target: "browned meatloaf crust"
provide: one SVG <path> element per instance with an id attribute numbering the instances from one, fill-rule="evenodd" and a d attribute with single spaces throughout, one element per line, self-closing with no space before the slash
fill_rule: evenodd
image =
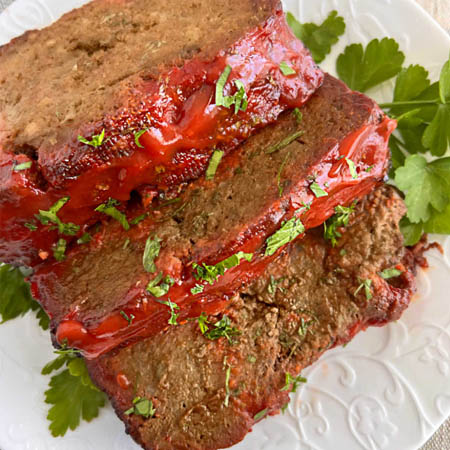
<path id="1" fill-rule="evenodd" d="M 169 299 L 179 305 L 181 318 L 195 315 L 199 302 L 209 304 L 209 311 L 220 311 L 224 306 L 224 299 L 261 274 L 274 256 L 266 253 L 266 239 L 277 231 L 285 221 L 294 217 L 302 222 L 306 229 L 318 226 L 333 214 L 336 205 L 347 205 L 369 193 L 377 182 L 385 176 L 389 158 L 387 140 L 395 124 L 387 118 L 373 101 L 361 94 L 351 91 L 341 82 L 328 75 L 323 85 L 302 110 L 303 119 L 299 124 L 294 114 L 286 113 L 275 125 L 266 127 L 246 142 L 238 152 L 242 159 L 231 158 L 222 163 L 214 180 L 195 182 L 175 204 L 152 210 L 148 218 L 126 233 L 118 223 L 110 223 L 98 231 L 90 244 L 69 250 L 65 261 L 39 267 L 32 278 L 34 294 L 51 316 L 54 330 L 59 341 L 84 350 L 86 356 L 94 357 L 122 343 L 158 332 L 169 313 L 167 306 L 160 303 Z M 240 251 L 253 253 L 252 262 L 246 261 L 229 270 L 215 283 L 209 284 L 195 279 L 192 263 L 216 264 Z M 141 263 L 148 236 L 157 236 L 161 241 L 161 250 L 156 261 L 156 273 L 147 273 Z M 158 271 L 173 278 L 175 284 L 166 295 L 157 300 L 145 290 Z M 319 197 L 312 190 L 313 183 L 327 192 Z M 201 283 L 203 291 L 193 296 L 190 290 Z M 275 146 L 293 136 L 297 138 L 289 145 Z M 135 318 L 131 326 L 123 316 L 123 312 Z M 357 176 L 351 174 L 349 159 L 355 164 Z"/>
<path id="2" fill-rule="evenodd" d="M 57 214 L 63 222 L 79 226 L 78 235 L 83 233 L 82 227 L 101 216 L 94 209 L 110 197 L 127 202 L 132 191 L 148 184 L 146 194 L 152 196 L 198 177 L 203 173 L 215 146 L 228 153 L 256 130 L 276 120 L 282 111 L 302 105 L 321 84 L 323 75 L 303 45 L 291 32 L 285 20 L 279 0 L 187 0 L 183 1 L 115 0 L 96 0 L 66 15 L 53 25 L 43 30 L 29 32 L 0 49 L 0 261 L 16 264 L 32 264 L 52 256 L 52 247 L 59 238 L 71 239 L 73 232 L 56 231 L 53 222 L 48 225 L 33 217 L 40 210 L 46 211 L 60 199 L 67 201 Z M 232 70 L 219 91 L 226 96 L 235 95 L 241 81 L 249 103 L 241 108 L 217 106 L 216 86 L 227 65 Z M 293 67 L 295 74 L 286 76 L 279 68 L 283 60 Z M 18 165 L 26 163 L 32 167 L 15 170 Z"/>
<path id="3" fill-rule="evenodd" d="M 322 228 L 311 230 L 302 241 L 289 247 L 278 260 L 271 264 L 264 276 L 247 289 L 233 298 L 226 313 L 240 332 L 231 346 L 224 337 L 212 342 L 202 335 L 196 321 L 172 327 L 154 337 L 88 362 L 89 371 L 96 383 L 109 395 L 118 414 L 125 423 L 128 432 L 146 449 L 196 449 L 209 450 L 228 447 L 240 441 L 251 429 L 259 412 L 267 410 L 267 414 L 277 414 L 282 406 L 288 402 L 288 392 L 280 390 L 285 386 L 286 373 L 295 376 L 312 363 L 326 350 L 349 341 L 357 332 L 371 325 L 381 325 L 398 319 L 408 305 L 414 289 L 413 267 L 404 267 L 403 262 L 409 260 L 398 224 L 405 211 L 404 203 L 393 188 L 384 185 L 359 204 L 336 249 L 324 240 Z M 135 397 L 151 399 L 156 411 L 154 418 L 145 419 L 136 415 L 125 415 Z M 393 267 L 404 271 L 400 277 L 384 280 L 380 275 L 381 271 Z M 371 280 L 371 299 L 360 287 L 362 280 Z M 220 317 L 209 317 L 210 322 L 215 323 Z M 226 381 L 229 366 L 229 382 Z"/>

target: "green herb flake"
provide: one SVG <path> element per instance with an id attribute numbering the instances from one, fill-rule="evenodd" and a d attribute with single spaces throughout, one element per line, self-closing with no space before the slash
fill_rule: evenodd
<path id="1" fill-rule="evenodd" d="M 266 240 L 266 247 L 265 256 L 272 256 L 280 248 L 296 239 L 300 235 L 305 232 L 305 228 L 300 219 L 294 217 L 290 220 L 283 224 L 281 228 L 275 233 Z"/>
<path id="2" fill-rule="evenodd" d="M 301 384 L 303 383 L 307 383 L 307 379 L 299 375 L 300 376 L 294 377 L 289 374 L 291 373 L 286 373 L 285 376 L 285 384 L 281 391 L 288 391 L 291 389 L 291 392 L 295 393 L 300 385 Z"/>
<path id="3" fill-rule="evenodd" d="M 202 312 L 202 313 L 197 319 L 199 327 L 200 330 L 203 335 L 209 330 L 208 323 L 209 325 L 208 317 L 206 313 Z"/>
<path id="4" fill-rule="evenodd" d="M 297 106 L 293 111 L 293 114 L 297 122 L 297 124 L 299 124 L 301 123 L 303 119 L 303 115 L 301 111 Z"/>
<path id="5" fill-rule="evenodd" d="M 365 295 L 367 300 L 371 300 L 373 297 L 371 290 L 372 282 L 373 281 L 369 279 L 365 279 L 364 281 L 363 279 L 360 285 L 355 292 L 354 294 L 355 298 L 361 290 L 364 289 Z"/>
<path id="6" fill-rule="evenodd" d="M 319 198 L 328 196 L 328 193 L 320 187 L 320 186 L 317 182 L 313 182 L 310 186 L 311 191 L 313 192 L 316 198 Z"/>
<path id="7" fill-rule="evenodd" d="M 204 291 L 205 286 L 197 284 L 196 284 L 194 288 L 191 289 L 191 293 L 194 295 L 201 293 Z"/>
<path id="8" fill-rule="evenodd" d="M 78 137 L 78 141 L 89 146 L 96 148 L 100 147 L 104 142 L 105 134 L 105 129 L 103 129 L 101 133 L 97 135 L 93 135 L 90 141 L 83 137 L 79 135 Z"/>
<path id="9" fill-rule="evenodd" d="M 60 262 L 64 260 L 66 256 L 65 257 L 65 253 L 67 248 L 67 241 L 64 239 L 59 239 L 53 249 L 53 255 L 56 260 Z"/>
<path id="10" fill-rule="evenodd" d="M 345 158 L 346 161 L 349 167 L 350 171 L 350 173 L 353 179 L 357 179 L 358 177 L 358 176 L 355 164 L 351 159 L 347 158 Z"/>
<path id="11" fill-rule="evenodd" d="M 136 397 L 133 401 L 133 406 L 123 413 L 126 415 L 134 415 L 141 416 L 146 419 L 148 419 L 155 416 L 157 410 L 154 408 L 152 400 L 140 397 Z"/>
<path id="12" fill-rule="evenodd" d="M 351 214 L 355 211 L 356 203 L 353 203 L 350 207 L 338 206 L 335 209 L 335 215 L 333 216 L 324 223 L 324 239 L 330 241 L 333 247 L 336 247 L 338 243 L 338 239 L 342 237 L 342 235 L 339 230 L 339 228 L 347 227 L 348 226 Z"/>
<path id="13" fill-rule="evenodd" d="M 162 297 L 168 293 L 170 289 L 174 284 L 174 279 L 169 276 L 163 278 L 162 271 L 153 280 L 149 282 L 146 289 L 150 294 L 157 298 Z"/>
<path id="14" fill-rule="evenodd" d="M 262 419 L 266 416 L 268 412 L 268 408 L 266 408 L 262 410 L 255 415 L 254 418 L 255 421 L 258 421 Z"/>
<path id="15" fill-rule="evenodd" d="M 206 171 L 206 179 L 209 180 L 213 180 L 215 176 L 217 170 L 224 155 L 224 151 L 216 150 L 215 150 L 210 160 L 209 165 Z"/>
<path id="16" fill-rule="evenodd" d="M 169 299 L 169 300 L 166 301 L 156 300 L 160 303 L 169 307 L 170 311 L 170 317 L 168 321 L 168 324 L 174 326 L 178 325 L 178 324 L 177 320 L 179 316 L 180 315 L 175 312 L 176 311 L 180 310 L 180 307 Z"/>
<path id="17" fill-rule="evenodd" d="M 133 314 L 127 315 L 124 310 L 120 311 L 120 315 L 128 322 L 128 326 L 131 326 L 135 317 Z"/>
<path id="18" fill-rule="evenodd" d="M 14 171 L 17 172 L 18 172 L 30 169 L 32 166 L 32 161 L 28 161 L 14 166 Z"/>
<path id="19" fill-rule="evenodd" d="M 28 229 L 33 232 L 37 231 L 38 228 L 36 224 L 34 223 L 25 223 L 24 226 Z"/>
<path id="20" fill-rule="evenodd" d="M 40 221 L 42 225 L 46 226 L 50 224 L 50 223 L 54 224 L 60 234 L 71 236 L 75 236 L 78 232 L 80 228 L 79 226 L 72 223 L 63 223 L 59 218 L 57 214 L 70 199 L 70 197 L 63 197 L 56 202 L 48 211 L 39 210 L 39 214 L 35 215 L 36 219 Z"/>
<path id="21" fill-rule="evenodd" d="M 381 272 L 380 271 L 380 276 L 384 279 L 386 280 L 398 277 L 403 273 L 402 271 L 395 268 L 388 268 L 390 269 L 386 269 Z"/>
<path id="22" fill-rule="evenodd" d="M 77 240 L 77 244 L 80 245 L 86 244 L 92 241 L 92 236 L 88 233 L 86 232 Z"/>
<path id="23" fill-rule="evenodd" d="M 125 231 L 129 231 L 130 225 L 127 220 L 126 215 L 115 207 L 121 204 L 117 200 L 110 198 L 107 203 L 99 205 L 94 211 L 102 213 L 111 217 L 117 221 L 121 224 Z"/>
<path id="24" fill-rule="evenodd" d="M 244 84 L 239 80 L 235 80 L 235 85 L 238 91 L 232 96 L 224 96 L 224 89 L 232 70 L 231 66 L 227 65 L 223 72 L 220 76 L 217 82 L 216 87 L 216 91 L 215 100 L 217 106 L 222 106 L 229 109 L 233 105 L 235 105 L 235 115 L 241 110 L 246 112 L 248 105 L 248 100 Z"/>
<path id="25" fill-rule="evenodd" d="M 286 147 L 295 141 L 304 134 L 304 131 L 299 131 L 287 137 L 278 143 L 268 148 L 265 152 L 267 154 L 271 154 L 276 152 Z"/>
<path id="26" fill-rule="evenodd" d="M 204 263 L 200 265 L 196 263 L 193 264 L 194 275 L 195 279 L 200 280 L 206 281 L 211 285 L 217 281 L 219 276 L 223 276 L 227 270 L 237 266 L 244 260 L 249 262 L 253 259 L 253 254 L 249 253 L 239 252 L 238 253 L 220 262 L 215 265 L 208 265 Z"/>
<path id="27" fill-rule="evenodd" d="M 151 236 L 147 239 L 146 243 L 143 256 L 143 266 L 147 273 L 156 273 L 156 266 L 155 261 L 159 254 L 161 247 L 161 240 L 156 236 Z"/>
<path id="28" fill-rule="evenodd" d="M 144 148 L 144 146 L 140 143 L 140 139 L 145 133 L 149 131 L 148 127 L 144 129 L 134 133 L 134 137 L 135 143 L 138 148 Z"/>
<path id="29" fill-rule="evenodd" d="M 136 217 L 129 222 L 131 224 L 129 225 L 135 226 L 142 222 L 143 221 L 148 217 L 148 213 L 144 213 Z"/>
<path id="30" fill-rule="evenodd" d="M 231 321 L 228 316 L 224 315 L 221 320 L 220 320 L 213 325 L 213 327 L 204 333 L 203 333 L 205 337 L 211 340 L 216 340 L 225 337 L 231 345 L 234 343 L 233 337 L 242 334 L 237 328 L 231 326 Z"/>
<path id="31" fill-rule="evenodd" d="M 257 359 L 255 356 L 251 355 L 250 354 L 247 358 L 247 361 L 252 364 L 256 363 Z"/>
<path id="32" fill-rule="evenodd" d="M 291 13 L 287 13 L 287 21 L 293 32 L 306 46 L 310 51 L 316 63 L 321 63 L 331 51 L 331 49 L 338 41 L 340 36 L 344 34 L 346 27 L 343 17 L 339 16 L 337 11 L 332 11 L 324 22 L 319 25 L 312 23 L 307 23 L 303 24 L 299 23 Z"/>
<path id="33" fill-rule="evenodd" d="M 227 362 L 227 357 L 225 357 L 224 362 L 224 367 L 226 367 L 225 386 L 226 391 L 226 395 L 223 403 L 225 407 L 229 407 L 229 401 L 231 394 L 229 386 L 230 376 L 231 378 L 231 372 L 232 366 L 230 366 Z"/>
<path id="34" fill-rule="evenodd" d="M 296 75 L 297 73 L 287 62 L 283 61 L 282 61 L 279 66 L 281 71 L 285 76 Z"/>

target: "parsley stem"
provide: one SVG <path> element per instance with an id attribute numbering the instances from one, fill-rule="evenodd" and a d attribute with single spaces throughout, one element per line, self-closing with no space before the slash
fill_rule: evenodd
<path id="1" fill-rule="evenodd" d="M 424 100 L 408 101 L 404 101 L 388 103 L 382 103 L 378 106 L 385 109 L 390 109 L 394 107 L 411 106 L 415 106 L 413 105 L 420 106 L 433 105 L 437 104 L 440 100 L 438 99 L 434 99 L 436 100 Z"/>

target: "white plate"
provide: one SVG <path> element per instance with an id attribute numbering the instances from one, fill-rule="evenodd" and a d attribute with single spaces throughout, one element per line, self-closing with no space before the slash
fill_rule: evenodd
<path id="1" fill-rule="evenodd" d="M 293 400 L 286 415 L 267 419 L 258 424 L 236 450 L 298 450 L 302 449 L 329 450 L 375 449 L 396 450 L 415 450 L 421 446 L 450 414 L 450 309 L 448 305 L 450 282 L 450 238 L 442 239 L 445 257 L 433 250 L 429 255 L 430 269 L 419 274 L 419 291 L 410 308 L 400 321 L 381 329 L 372 329 L 360 335 L 348 347 L 329 352 L 316 364 L 304 373 L 309 381 Z M 46 407 L 42 398 L 49 378 L 40 375 L 41 367 L 53 357 L 48 334 L 39 330 L 33 317 L 28 317 L 0 326 L 0 449 L 5 450 L 134 450 L 139 449 L 124 432 L 124 428 L 109 407 L 103 410 L 99 419 L 90 424 L 84 423 L 76 432 L 70 432 L 63 438 L 53 439 L 47 430 Z M 410 0 L 285 0 L 286 7 L 303 21 L 321 21 L 333 8 L 346 18 L 347 32 L 322 67 L 334 73 L 334 60 L 348 43 L 365 42 L 376 37 L 390 36 L 396 39 L 407 56 L 407 62 L 425 64 L 434 79 L 438 77 L 440 68 L 449 55 L 450 38 L 426 13 Z M 87 2 L 82 0 L 18 0 L 0 16 L 0 44 L 30 28 L 41 27 L 57 19 L 63 12 Z M 388 82 L 385 88 L 373 93 L 377 99 L 389 100 L 389 86 Z"/>

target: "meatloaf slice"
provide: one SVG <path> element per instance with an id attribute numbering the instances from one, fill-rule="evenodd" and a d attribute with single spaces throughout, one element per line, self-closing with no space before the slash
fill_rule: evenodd
<path id="1" fill-rule="evenodd" d="M 112 0 L 96 0 L 67 15 L 45 30 L 29 32 L 0 49 L 0 261 L 16 264 L 33 264 L 52 253 L 52 247 L 63 234 L 66 240 L 74 234 L 83 234 L 82 227 L 97 220 L 100 215 L 94 209 L 111 197 L 126 202 L 132 191 L 148 184 L 147 194 L 152 195 L 196 178 L 204 172 L 214 147 L 228 153 L 257 129 L 275 121 L 283 110 L 301 106 L 322 83 L 323 75 L 302 44 L 290 31 L 278 0 L 188 0 L 184 1 Z M 48 210 L 59 201 L 63 202 L 58 212 L 58 219 L 73 226 L 55 228 L 55 221 L 36 220 L 35 213 Z M 293 68 L 287 75 L 280 68 L 281 61 Z"/>
<path id="2" fill-rule="evenodd" d="M 99 387 L 108 394 L 119 416 L 134 439 L 146 449 L 196 449 L 209 450 L 228 447 L 242 440 L 259 418 L 278 413 L 289 400 L 288 394 L 293 386 L 291 381 L 286 388 L 286 373 L 294 377 L 311 364 L 326 350 L 349 341 L 357 332 L 371 325 L 381 325 L 398 319 L 408 305 L 414 289 L 413 267 L 406 267 L 402 262 L 408 260 L 398 222 L 406 211 L 402 200 L 393 188 L 383 185 L 358 205 L 335 249 L 324 239 L 322 228 L 310 230 L 303 240 L 286 249 L 280 257 L 269 266 L 263 277 L 232 299 L 225 314 L 240 334 L 230 334 L 232 343 L 224 337 L 212 341 L 201 333 L 198 321 L 190 321 L 180 326 L 172 326 L 166 331 L 128 347 L 111 352 L 87 363 L 91 375 Z M 154 416 L 147 418 L 134 414 L 126 414 L 137 397 L 153 401 Z M 380 276 L 380 272 L 394 267 L 403 273 L 387 281 Z M 208 318 L 209 332 L 223 316 Z M 360 288 L 362 283 L 369 286 L 368 292 Z"/>
<path id="3" fill-rule="evenodd" d="M 224 299 L 261 274 L 285 244 L 302 234 L 304 230 L 318 226 L 331 216 L 338 205 L 349 206 L 355 199 L 364 197 L 385 175 L 389 158 L 387 140 L 396 123 L 386 118 L 374 102 L 361 94 L 352 92 L 340 81 L 328 76 L 324 84 L 303 109 L 303 120 L 298 124 L 298 115 L 287 113 L 273 126 L 267 127 L 247 142 L 240 150 L 241 159 L 229 158 L 220 166 L 214 181 L 202 180 L 192 185 L 177 203 L 151 211 L 150 216 L 128 232 L 124 231 L 119 223 L 106 225 L 95 234 L 91 243 L 68 251 L 66 261 L 43 265 L 36 270 L 32 280 L 34 293 L 51 317 L 57 340 L 83 350 L 86 356 L 94 357 L 120 344 L 156 333 L 163 328 L 169 314 L 168 302 L 176 303 L 182 318 L 195 315 L 199 304 L 208 305 L 208 312 L 219 312 L 224 306 Z M 155 254 L 155 267 L 148 272 L 142 264 L 144 251 L 149 239 L 158 250 Z M 154 281 L 158 275 L 170 277 L 157 295 L 147 288 L 149 283 L 161 286 L 162 280 Z M 216 270 L 210 268 L 228 259 L 226 272 L 208 276 Z M 131 323 L 125 316 L 134 318 Z"/>

